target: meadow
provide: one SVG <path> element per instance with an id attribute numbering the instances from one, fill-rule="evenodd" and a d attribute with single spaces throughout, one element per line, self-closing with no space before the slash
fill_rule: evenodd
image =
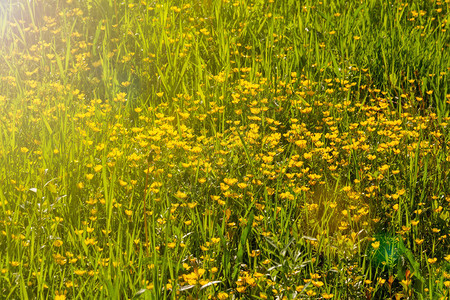
<path id="1" fill-rule="evenodd" d="M 439 299 L 450 298 L 450 116 L 450 0 L 321 0 L 0 0 L 0 294 L 2 299 Z"/>

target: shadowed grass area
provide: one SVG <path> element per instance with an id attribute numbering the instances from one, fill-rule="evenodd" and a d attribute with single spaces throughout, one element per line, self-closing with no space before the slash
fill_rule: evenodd
<path id="1" fill-rule="evenodd" d="M 447 299 L 450 292 L 449 222 L 450 218 L 449 92 L 449 1 L 248 1 L 208 0 L 198 1 L 32 0 L 0 1 L 0 290 L 5 299 L 434 299 Z"/>

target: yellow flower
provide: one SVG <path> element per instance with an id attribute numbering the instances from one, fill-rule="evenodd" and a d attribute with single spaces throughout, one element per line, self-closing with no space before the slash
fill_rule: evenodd
<path id="1" fill-rule="evenodd" d="M 84 270 L 75 270 L 74 273 L 77 275 L 82 276 L 87 272 Z"/>
<path id="2" fill-rule="evenodd" d="M 21 147 L 20 150 L 22 153 L 26 153 L 30 150 L 26 147 Z"/>
<path id="3" fill-rule="evenodd" d="M 209 280 L 205 279 L 201 279 L 198 281 L 201 286 L 202 284 L 202 286 L 207 284 L 208 282 L 209 284 Z"/>
<path id="4" fill-rule="evenodd" d="M 412 283 L 411 282 L 408 278 L 407 280 L 401 280 L 401 284 L 404 286 L 408 286 Z"/>
<path id="5" fill-rule="evenodd" d="M 187 194 L 182 192 L 178 190 L 176 194 L 175 193 L 175 197 L 182 199 L 185 199 L 187 196 Z"/>
<path id="6" fill-rule="evenodd" d="M 16 261 L 12 261 L 11 263 L 10 261 L 10 265 L 13 267 L 16 267 L 20 265 L 20 263 Z"/>
<path id="7" fill-rule="evenodd" d="M 437 258 L 428 258 L 427 260 L 429 264 L 434 264 L 437 260 Z"/>
<path id="8" fill-rule="evenodd" d="M 229 297 L 227 293 L 223 292 L 219 292 L 218 296 L 217 296 L 219 300 L 223 300 L 228 298 Z"/>
<path id="9" fill-rule="evenodd" d="M 380 243 L 381 242 L 377 241 L 371 244 L 371 245 L 374 249 L 375 250 L 376 250 L 380 247 Z"/>
<path id="10" fill-rule="evenodd" d="M 200 267 L 197 271 L 198 277 L 200 277 L 207 271 L 205 269 L 201 268 Z"/>
<path id="11" fill-rule="evenodd" d="M 325 284 L 321 281 L 312 281 L 312 284 L 316 287 L 321 287 Z"/>
<path id="12" fill-rule="evenodd" d="M 62 246 L 63 242 L 62 240 L 55 240 L 53 244 L 53 246 L 58 247 Z"/>
<path id="13" fill-rule="evenodd" d="M 346 186 L 342 188 L 341 191 L 348 192 L 350 192 L 352 190 L 351 186 Z"/>
<path id="14" fill-rule="evenodd" d="M 312 158 L 313 154 L 310 152 L 306 152 L 308 153 L 304 153 L 303 157 L 306 159 L 308 159 Z"/>
<path id="15" fill-rule="evenodd" d="M 97 244 L 97 241 L 93 238 L 88 238 L 84 240 L 85 245 L 93 245 Z"/>
<path id="16" fill-rule="evenodd" d="M 244 189 L 248 186 L 246 183 L 239 183 L 238 186 L 239 188 Z"/>

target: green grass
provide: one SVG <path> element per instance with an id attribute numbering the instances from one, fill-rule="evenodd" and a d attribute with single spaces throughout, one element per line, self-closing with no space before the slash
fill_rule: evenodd
<path id="1" fill-rule="evenodd" d="M 450 291 L 450 257 L 449 246 L 450 195 L 449 78 L 450 66 L 449 1 L 223 1 L 10 0 L 0 2 L 0 294 L 9 299 L 374 299 L 448 299 Z"/>

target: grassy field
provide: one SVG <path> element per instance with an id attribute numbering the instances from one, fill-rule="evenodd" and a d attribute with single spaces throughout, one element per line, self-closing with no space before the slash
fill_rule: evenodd
<path id="1" fill-rule="evenodd" d="M 313 0 L 1 0 L 0 5 L 0 294 L 2 299 L 447 299 L 450 295 L 450 83 L 450 0 L 381 1 Z"/>

